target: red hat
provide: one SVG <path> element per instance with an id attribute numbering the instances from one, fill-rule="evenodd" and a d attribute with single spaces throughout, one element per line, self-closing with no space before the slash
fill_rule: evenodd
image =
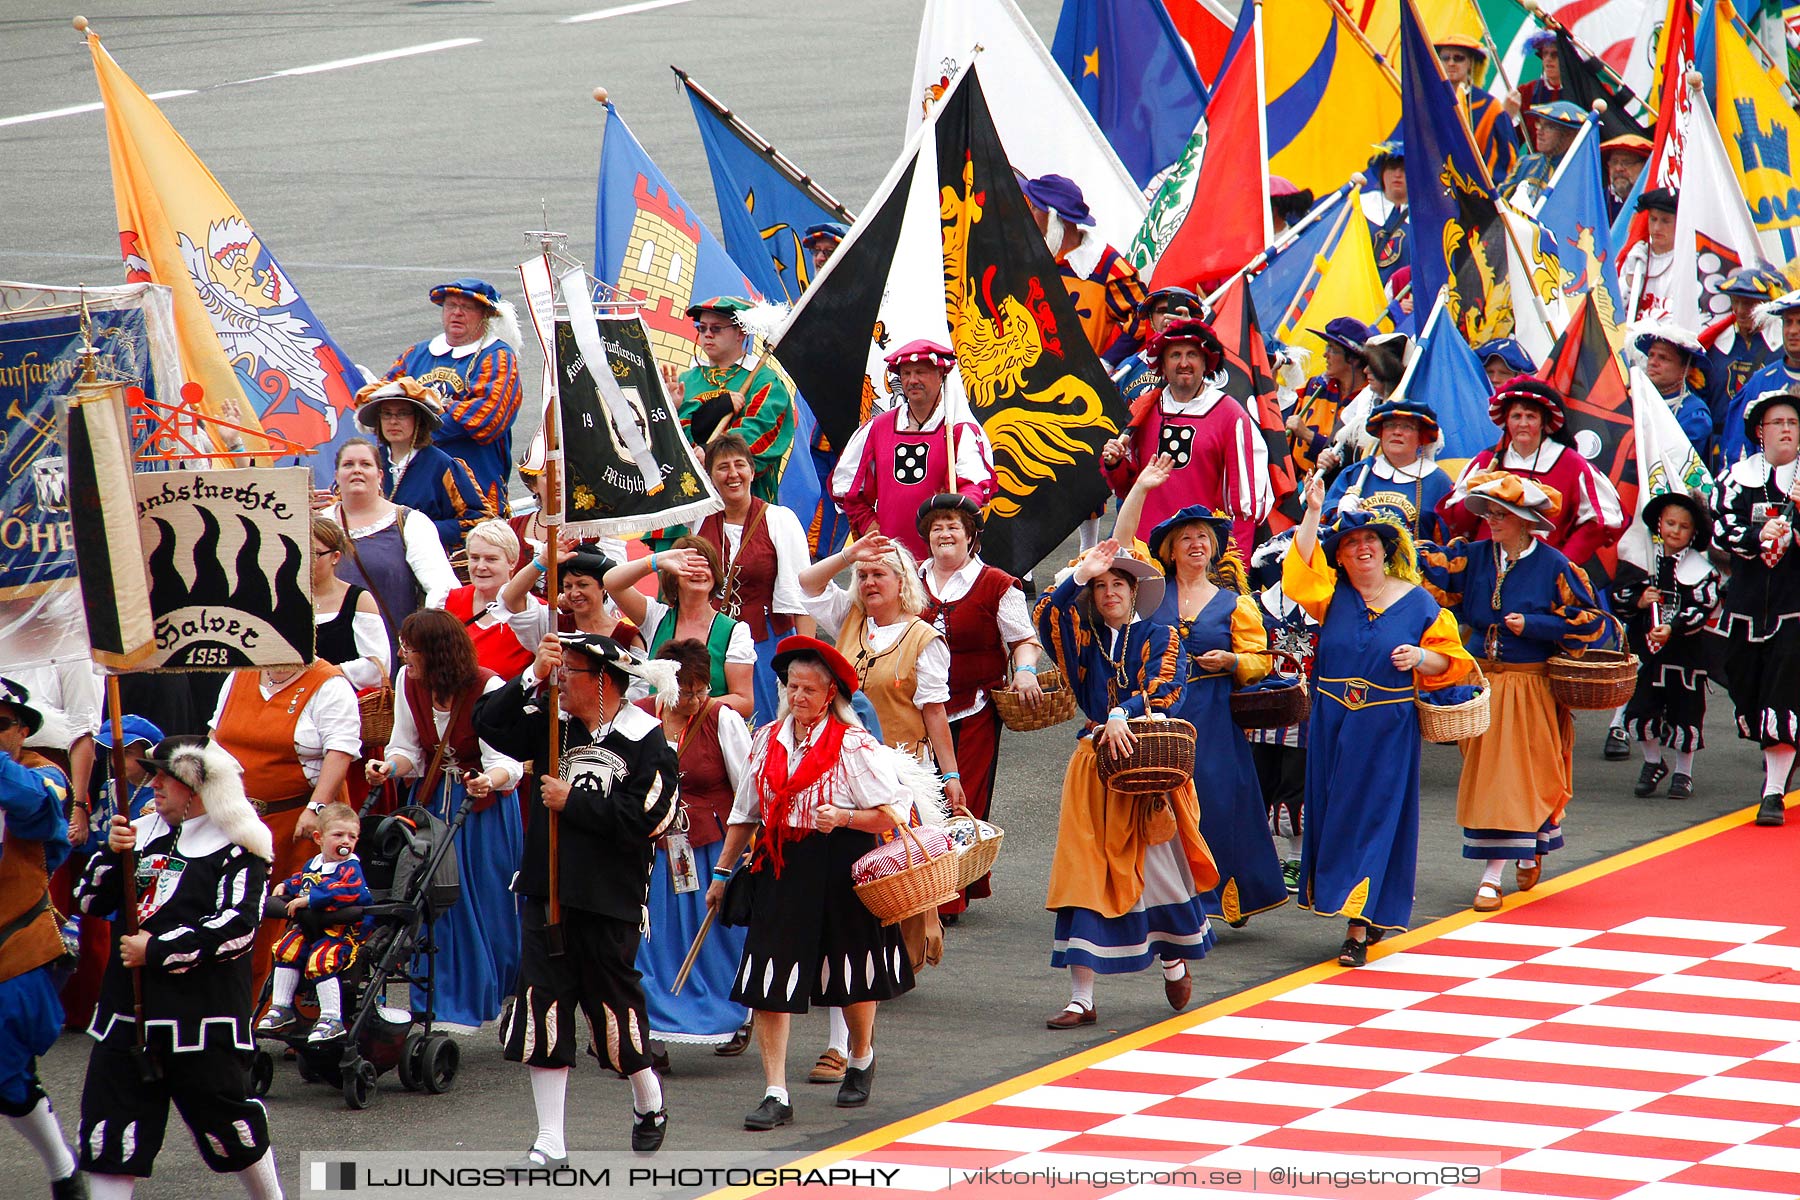
<path id="1" fill-rule="evenodd" d="M 1504 384 L 1489 398 L 1489 418 L 1495 425 L 1504 425 L 1506 412 L 1512 403 L 1523 401 L 1538 405 L 1545 413 L 1543 428 L 1545 435 L 1554 433 L 1565 424 L 1564 399 L 1555 388 L 1533 376 L 1518 376 Z"/>
<path id="2" fill-rule="evenodd" d="M 1151 361 L 1159 363 L 1167 348 L 1179 342 L 1199 346 L 1205 356 L 1205 373 L 1210 375 L 1218 371 L 1224 362 L 1224 347 L 1211 326 L 1201 319 L 1175 319 L 1150 339 L 1146 349 Z"/>
<path id="3" fill-rule="evenodd" d="M 785 685 L 789 665 L 797 657 L 815 655 L 822 660 L 836 682 L 846 700 L 859 688 L 858 674 L 848 660 L 832 645 L 816 638 L 795 634 L 782 639 L 771 662 L 772 669 Z"/>
<path id="4" fill-rule="evenodd" d="M 928 363 L 934 365 L 947 374 L 956 366 L 956 357 L 954 351 L 928 339 L 916 339 L 889 354 L 884 360 L 888 367 L 896 370 L 902 365 L 908 363 Z"/>

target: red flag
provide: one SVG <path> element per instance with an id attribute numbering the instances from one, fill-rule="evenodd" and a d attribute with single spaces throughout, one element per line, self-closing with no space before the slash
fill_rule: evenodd
<path id="1" fill-rule="evenodd" d="M 1566 401 L 1566 429 L 1569 437 L 1595 470 L 1609 477 L 1618 495 L 1623 514 L 1634 514 L 1639 485 L 1634 414 L 1629 384 L 1622 372 L 1599 311 L 1589 291 L 1537 375 L 1567 397 Z M 1616 569 L 1616 548 L 1608 545 L 1598 554 L 1609 575 Z M 1565 503 L 1576 503 L 1575 497 L 1565 497 Z"/>
<path id="2" fill-rule="evenodd" d="M 1693 106 L 1693 94 L 1687 86 L 1687 74 L 1695 68 L 1695 57 L 1691 7 L 1687 0 L 1672 0 L 1663 32 L 1659 106 L 1644 190 L 1662 188 L 1679 189 L 1688 114 Z M 1631 218 L 1628 233 L 1617 253 L 1617 263 L 1622 265 L 1632 247 L 1647 239 L 1648 217 L 1638 211 Z M 1622 319 L 1630 319 L 1634 314 L 1627 313 Z"/>
<path id="3" fill-rule="evenodd" d="M 1273 503 L 1267 517 L 1270 532 L 1277 533 L 1299 523 L 1303 514 L 1274 372 L 1269 361 L 1246 276 L 1240 275 L 1221 296 L 1215 308 L 1214 330 L 1224 345 L 1227 380 L 1223 389 L 1239 401 L 1257 422 L 1267 457 L 1267 488 Z"/>
<path id="4" fill-rule="evenodd" d="M 1183 286 L 1206 292 L 1246 264 L 1270 242 L 1266 169 L 1262 146 L 1260 39 L 1253 37 L 1239 50 L 1219 80 L 1207 110 L 1207 143 L 1191 206 L 1155 265 L 1151 287 Z"/>
<path id="5" fill-rule="evenodd" d="M 1204 84 L 1211 89 L 1219 75 L 1233 32 L 1232 21 L 1208 0 L 1164 0 L 1164 5 L 1178 33 L 1189 48 Z"/>

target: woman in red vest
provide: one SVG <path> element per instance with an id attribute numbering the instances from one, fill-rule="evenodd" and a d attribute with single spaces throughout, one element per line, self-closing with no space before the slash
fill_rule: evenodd
<path id="1" fill-rule="evenodd" d="M 927 601 L 921 616 L 944 636 L 950 653 L 949 698 L 945 706 L 967 811 L 978 819 L 988 819 L 997 764 L 1000 717 L 986 694 L 996 687 L 1013 686 L 1028 703 L 1035 704 L 1041 696 L 1036 676 L 1040 647 L 1019 580 L 978 558 L 983 517 L 974 501 L 958 493 L 940 493 L 919 506 L 916 524 L 932 555 L 921 571 Z M 971 900 L 991 895 L 988 877 L 984 876 L 938 910 L 946 923 L 953 923 Z"/>
<path id="2" fill-rule="evenodd" d="M 491 519 L 475 526 L 464 538 L 470 584 L 450 591 L 443 608 L 463 623 L 473 641 L 479 665 L 506 680 L 516 676 L 535 659 L 535 652 L 524 647 L 508 621 L 508 612 L 499 595 L 511 577 L 520 542 L 508 523 Z M 534 597 L 524 597 L 526 607 L 540 606 Z"/>
<path id="3" fill-rule="evenodd" d="M 436 994 L 431 1005 L 437 1025 L 471 1032 L 498 1015 L 502 997 L 510 993 L 520 961 L 520 926 L 509 884 L 524 851 L 520 808 L 510 795 L 523 774 L 523 765 L 479 740 L 472 724 L 476 699 L 506 682 L 478 665 L 474 644 L 462 622 L 443 610 L 423 610 L 408 617 L 400 630 L 403 664 L 395 680 L 397 699 L 394 724 L 384 760 L 365 764 L 369 782 L 377 787 L 392 779 L 417 779 L 410 801 L 449 822 L 468 796 L 474 804 L 457 842 L 462 888 L 461 898 L 434 921 Z M 413 1009 L 423 1012 L 426 997 L 415 991 Z M 421 956 L 412 969 L 423 974 L 427 964 Z"/>
<path id="4" fill-rule="evenodd" d="M 338 667 L 321 659 L 308 666 L 236 671 L 222 691 L 211 721 L 212 739 L 242 765 L 244 788 L 272 833 L 275 858 L 270 870 L 284 879 L 297 872 L 315 849 L 310 837 L 319 810 L 332 801 L 348 801 L 346 776 L 362 749 L 360 713 L 355 692 Z M 267 922 L 259 929 L 253 956 L 252 994 L 258 996 L 271 969 L 274 944 L 284 931 L 280 922 Z"/>
<path id="5" fill-rule="evenodd" d="M 735 434 L 725 434 L 707 445 L 705 461 L 709 475 L 725 507 L 723 511 L 709 516 L 693 531 L 718 550 L 723 570 L 720 610 L 749 627 L 756 660 L 754 675 L 754 726 L 774 719 L 779 704 L 779 689 L 772 662 L 778 642 L 793 632 L 812 637 L 816 624 L 806 610 L 797 575 L 811 564 L 807 535 L 793 511 L 754 497 L 755 458 L 748 444 Z"/>

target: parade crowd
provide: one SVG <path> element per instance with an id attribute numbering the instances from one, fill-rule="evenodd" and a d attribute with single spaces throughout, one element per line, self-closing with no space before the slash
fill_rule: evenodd
<path id="1" fill-rule="evenodd" d="M 1635 794 L 1692 797 L 1712 680 L 1766 764 L 1756 823 L 1779 826 L 1800 728 L 1800 556 L 1792 554 L 1800 445 L 1800 297 L 1766 267 L 1728 277 L 1735 322 L 1708 345 L 1664 311 L 1676 194 L 1643 192 L 1650 241 L 1623 273 L 1633 359 L 1718 475 L 1717 501 L 1668 490 L 1634 513 L 1565 435 L 1567 399 L 1510 338 L 1475 348 L 1490 374 L 1493 445 L 1447 472 L 1431 395 L 1394 395 L 1414 345 L 1345 314 L 1320 321 L 1323 363 L 1283 395 L 1303 517 L 1273 533 L 1259 483 L 1256 418 L 1224 390 L 1225 354 L 1206 299 L 1186 287 L 1147 289 L 1118 249 L 1098 242 L 1079 182 L 1052 174 L 1020 182 L 1090 343 L 1112 366 L 1131 420 L 1099 453 L 1116 510 L 1083 523 L 1078 557 L 1050 578 L 1021 581 L 980 557 L 996 466 L 982 427 L 945 402 L 955 351 L 914 339 L 886 357 L 898 400 L 841 446 L 796 444 L 795 400 L 776 363 L 753 355 L 742 297 L 712 297 L 690 307 L 700 355 L 665 382 L 723 508 L 692 527 L 646 532 L 641 545 L 560 538 L 542 511 L 511 512 L 511 475 L 542 498 L 543 442 L 514 445 L 522 389 L 516 336 L 497 288 L 469 277 L 430 290 L 443 322 L 357 397 L 362 436 L 342 445 L 311 525 L 317 659 L 308 665 L 124 687 L 124 778 L 112 779 L 113 730 L 87 668 L 8 669 L 0 680 L 0 1110 L 42 1156 L 54 1196 L 125 1197 L 152 1169 L 173 1103 L 211 1169 L 239 1174 L 250 1196 L 279 1196 L 265 1106 L 248 1091 L 246 1064 L 260 1042 L 330 1048 L 349 1036 L 373 919 L 307 920 L 374 908 L 361 820 L 416 804 L 455 830 L 461 897 L 432 922 L 431 987 L 410 990 L 416 1021 L 460 1033 L 497 1022 L 506 1059 L 526 1065 L 540 1129 L 522 1166 L 564 1162 L 566 1075 L 586 1053 L 630 1081 L 632 1149 L 656 1151 L 671 1123 L 662 1077 L 671 1053 L 759 1051 L 765 1083 L 744 1127 L 764 1131 L 796 1119 L 786 1064 L 793 1015 L 828 1010 L 811 1082 L 837 1084 L 837 1106 L 869 1104 L 877 1078 L 876 1015 L 943 955 L 944 929 L 991 892 L 986 875 L 915 919 L 885 925 L 856 897 L 852 867 L 874 849 L 964 815 L 1005 825 L 994 787 L 1005 725 L 997 695 L 1032 713 L 1063 691 L 1075 704 L 1053 861 L 1044 887 L 1050 967 L 1066 970 L 1070 996 L 1049 1030 L 1095 1024 L 1100 979 L 1155 971 L 1178 1012 L 1218 934 L 1291 903 L 1338 923 L 1336 961 L 1351 969 L 1412 920 L 1426 709 L 1487 717 L 1460 745 L 1457 821 L 1477 912 L 1535 886 L 1570 832 L 1576 725 L 1550 681 L 1551 659 L 1629 647 L 1640 670 L 1598 753 L 1643 759 Z M 1547 41 L 1543 80 L 1517 117 L 1483 92 L 1468 114 L 1497 179 L 1540 187 L 1584 114 L 1555 96 L 1555 41 Z M 1375 146 L 1363 207 L 1397 310 L 1408 312 L 1404 146 Z M 1159 731 L 1156 717 L 1190 724 L 1201 764 L 1186 783 L 1153 798 L 1120 794 L 1104 779 Z M 94 1039 L 72 1148 L 33 1067 L 66 1026 Z M 1292 692 L 1304 677 L 1311 714 L 1246 730 L 1233 713 L 1242 694 Z M 812 456 L 829 493 L 815 513 L 782 508 L 777 484 L 794 454 Z M 1650 148 L 1625 138 L 1605 147 L 1618 204 Z M 1635 519 L 1655 549 L 1649 570 L 1611 554 Z M 1312 197 L 1275 181 L 1277 228 L 1301 218 Z M 1452 78 L 1486 51 L 1458 43 L 1438 47 Z M 806 240 L 822 264 L 847 230 L 822 224 Z"/>

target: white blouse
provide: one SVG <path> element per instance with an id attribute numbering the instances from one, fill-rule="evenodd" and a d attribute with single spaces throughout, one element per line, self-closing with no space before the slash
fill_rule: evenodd
<path id="1" fill-rule="evenodd" d="M 916 683 L 913 698 L 914 705 L 921 709 L 928 703 L 948 701 L 949 695 L 950 652 L 943 636 L 932 638 L 920 653 L 915 669 Z M 828 581 L 826 590 L 818 596 L 806 597 L 807 609 L 819 623 L 837 634 L 853 603 L 852 595 L 834 581 Z M 880 624 L 865 616 L 864 638 L 873 652 L 879 654 L 891 647 L 906 633 L 915 618 L 904 614 L 897 622 Z"/>
<path id="2" fill-rule="evenodd" d="M 420 778 L 429 766 L 428 756 L 423 751 L 410 704 L 406 702 L 404 689 L 408 669 L 403 666 L 394 681 L 396 700 L 393 727 L 387 746 L 387 757 L 403 756 L 413 765 L 406 778 Z M 503 791 L 516 786 L 525 771 L 520 762 L 495 750 L 484 740 L 479 740 L 481 770 L 489 772 L 500 767 L 505 777 L 497 789 Z M 434 708 L 433 719 L 437 734 L 441 737 L 446 732 L 451 713 Z M 484 694 L 492 692 L 504 686 L 506 681 L 494 676 L 487 681 Z"/>
<path id="3" fill-rule="evenodd" d="M 387 679 L 390 663 L 387 633 L 379 612 L 364 612 L 354 611 L 352 622 L 354 642 L 358 655 L 356 659 L 336 664 L 354 689 L 359 691 L 379 685 Z M 327 624 L 336 619 L 340 613 L 323 613 L 315 611 L 315 626 Z"/>
<path id="4" fill-rule="evenodd" d="M 1020 642 L 1038 642 L 1022 590 L 1009 586 L 1001 597 L 997 613 L 997 621 L 1001 639 L 1009 649 Z M 942 603 L 954 603 L 968 594 L 984 565 L 978 556 L 972 556 L 966 564 L 951 574 L 941 588 L 936 585 L 937 577 L 934 566 L 928 561 L 921 569 L 927 593 L 934 596 Z M 975 701 L 965 710 L 948 714 L 949 720 L 958 720 L 979 712 L 987 705 L 987 694 L 984 688 L 977 691 Z"/>
<path id="5" fill-rule="evenodd" d="M 860 725 L 845 729 L 839 761 L 824 778 L 797 796 L 787 820 L 791 828 L 814 828 L 814 810 L 822 804 L 854 810 L 892 806 L 904 821 L 910 814 L 913 800 L 903 787 L 895 765 L 898 753 L 881 745 Z M 806 747 L 795 743 L 792 716 L 758 730 L 748 758 L 748 766 L 738 781 L 729 825 L 754 825 L 761 821 L 760 775 L 767 756 L 770 736 L 777 738 L 786 750 L 791 770 L 798 767 Z M 809 745 L 824 727 L 823 720 L 816 725 L 804 745 Z"/>

